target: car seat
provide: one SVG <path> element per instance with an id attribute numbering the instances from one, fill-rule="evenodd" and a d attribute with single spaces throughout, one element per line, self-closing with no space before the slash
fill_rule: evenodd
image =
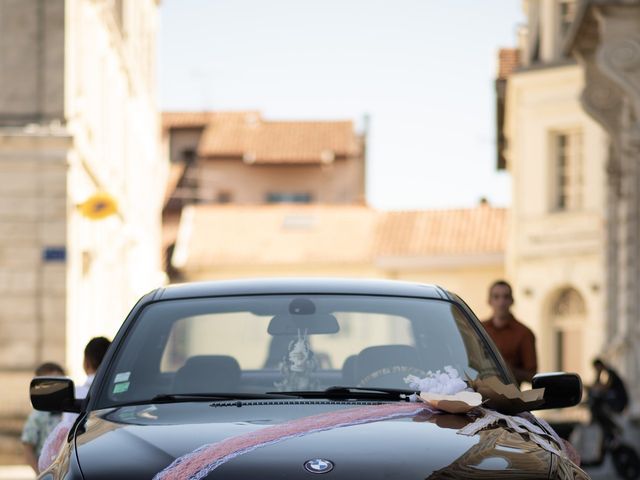
<path id="1" fill-rule="evenodd" d="M 342 366 L 342 381 L 344 386 L 355 386 L 356 382 L 356 367 L 357 355 L 349 355 L 345 360 Z"/>
<path id="2" fill-rule="evenodd" d="M 230 356 L 218 355 L 201 355 L 188 358 L 184 365 L 176 372 L 173 384 L 173 389 L 174 393 L 200 393 L 233 392 L 237 391 L 240 383 L 241 369 L 236 359 Z"/>

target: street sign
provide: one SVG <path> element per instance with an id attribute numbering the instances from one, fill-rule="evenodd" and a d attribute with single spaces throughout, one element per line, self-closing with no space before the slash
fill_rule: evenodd
<path id="1" fill-rule="evenodd" d="M 66 247 L 62 246 L 50 246 L 43 248 L 42 259 L 46 262 L 66 262 Z"/>

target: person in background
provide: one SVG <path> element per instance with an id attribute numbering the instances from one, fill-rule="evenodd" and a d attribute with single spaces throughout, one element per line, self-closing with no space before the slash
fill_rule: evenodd
<path id="1" fill-rule="evenodd" d="M 606 438 L 612 438 L 616 430 L 619 428 L 613 419 L 614 414 L 619 414 L 623 412 L 628 405 L 629 401 L 627 390 L 623 381 L 616 371 L 610 366 L 604 363 L 603 359 L 597 358 L 592 363 L 596 373 L 596 377 L 594 383 L 588 390 L 589 405 L 591 412 L 592 420 L 599 424 L 602 428 Z"/>
<path id="2" fill-rule="evenodd" d="M 34 410 L 29 414 L 24 426 L 21 437 L 21 441 L 23 445 L 25 460 L 28 465 L 32 467 L 35 472 L 38 473 L 37 465 L 39 456 L 45 441 L 47 437 L 56 426 L 62 420 L 62 412 L 46 412 Z M 40 365 L 35 371 L 35 376 L 64 376 L 65 373 L 62 367 L 56 363 L 48 362 Z"/>
<path id="3" fill-rule="evenodd" d="M 102 361 L 111 343 L 106 337 L 95 337 L 90 340 L 85 347 L 83 361 L 83 368 L 87 376 L 85 383 L 81 386 L 77 387 L 75 391 L 76 399 L 84 398 L 87 396 L 89 388 Z"/>
<path id="4" fill-rule="evenodd" d="M 492 317 L 482 322 L 485 329 L 496 345 L 502 356 L 514 375 L 518 383 L 530 382 L 537 371 L 537 359 L 535 343 L 535 336 L 531 330 L 515 318 L 511 312 L 511 307 L 514 302 L 511 285 L 503 280 L 497 280 L 490 286 L 488 302 L 492 310 Z"/>
<path id="5" fill-rule="evenodd" d="M 88 342 L 84 350 L 83 365 L 87 378 L 84 384 L 75 388 L 75 399 L 84 399 L 87 395 L 96 373 L 111 343 L 106 337 L 95 337 Z M 74 413 L 65 412 L 60 422 L 47 437 L 38 460 L 38 471 L 41 472 L 50 466 L 62 447 L 66 438 L 78 415 Z"/>

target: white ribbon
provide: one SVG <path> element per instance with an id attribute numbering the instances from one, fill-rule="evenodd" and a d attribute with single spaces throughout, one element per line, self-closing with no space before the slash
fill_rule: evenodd
<path id="1" fill-rule="evenodd" d="M 553 430 L 551 428 L 547 431 L 522 416 L 515 416 L 505 415 L 498 412 L 480 407 L 478 410 L 482 415 L 478 420 L 460 429 L 457 433 L 462 435 L 471 436 L 501 421 L 505 422 L 508 428 L 520 434 L 525 434 L 535 443 L 540 447 L 560 457 L 568 460 L 568 456 L 564 450 L 562 442 L 558 436 L 552 434 Z M 565 480 L 573 479 L 573 473 L 571 467 L 565 462 L 558 462 L 558 472 L 561 479 Z"/>

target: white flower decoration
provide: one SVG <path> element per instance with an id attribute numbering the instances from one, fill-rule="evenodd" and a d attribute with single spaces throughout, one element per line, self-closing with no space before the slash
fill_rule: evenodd
<path id="1" fill-rule="evenodd" d="M 453 367 L 449 365 L 443 368 L 444 372 L 439 370 L 434 373 L 429 371 L 425 378 L 419 378 L 413 375 L 409 375 L 403 379 L 413 389 L 423 392 L 433 393 L 445 395 L 453 395 L 461 391 L 470 390 L 465 382 L 460 377 L 457 370 Z"/>

